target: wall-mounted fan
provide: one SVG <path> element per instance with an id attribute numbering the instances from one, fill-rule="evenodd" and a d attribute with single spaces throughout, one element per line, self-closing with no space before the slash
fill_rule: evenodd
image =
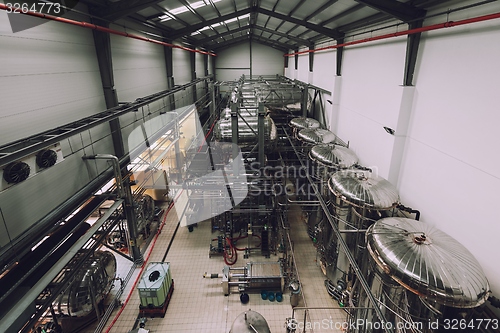
<path id="1" fill-rule="evenodd" d="M 52 166 L 56 163 L 57 159 L 57 153 L 53 150 L 49 149 L 45 149 L 40 151 L 39 151 L 36 156 L 36 161 L 37 165 L 41 168 L 47 168 Z"/>
<path id="2" fill-rule="evenodd" d="M 30 173 L 30 168 L 28 164 L 24 162 L 19 161 L 13 162 L 7 165 L 4 170 L 3 174 L 3 178 L 9 183 L 19 183 L 25 180 L 29 177 Z"/>

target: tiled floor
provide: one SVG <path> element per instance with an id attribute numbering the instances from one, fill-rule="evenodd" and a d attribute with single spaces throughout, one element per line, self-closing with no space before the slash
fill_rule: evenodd
<path id="1" fill-rule="evenodd" d="M 249 309 L 259 312 L 265 317 L 272 333 L 286 332 L 285 319 L 292 316 L 292 308 L 290 304 L 290 293 L 285 291 L 283 301 L 279 303 L 261 299 L 260 294 L 250 293 L 250 302 L 244 305 L 240 302 L 239 295 L 236 289 L 228 296 L 223 295 L 220 279 L 203 279 L 203 273 L 220 273 L 224 265 L 222 257 L 208 256 L 210 240 L 216 235 L 211 233 L 210 222 L 202 222 L 191 232 L 185 227 L 176 228 L 185 206 L 179 201 L 166 217 L 166 223 L 151 252 L 148 262 L 160 262 L 164 256 L 175 231 L 175 235 L 165 260 L 171 264 L 171 271 L 175 284 L 175 289 L 164 318 L 147 318 L 146 327 L 152 333 L 184 332 L 225 333 L 229 332 L 234 319 L 243 312 Z M 338 307 L 328 295 L 324 286 L 324 276 L 316 261 L 316 250 L 306 232 L 306 225 L 299 207 L 291 207 L 289 213 L 291 228 L 291 237 L 294 243 L 297 266 L 302 285 L 304 300 L 300 303 L 312 307 Z M 123 303 L 130 294 L 130 298 L 117 318 L 119 310 L 115 310 L 103 332 L 113 332 L 126 333 L 133 329 L 138 316 L 140 302 L 137 290 L 132 290 L 134 282 L 141 270 L 137 268 L 121 299 Z M 306 318 L 303 310 L 296 310 L 295 317 L 298 321 L 297 332 L 302 332 L 305 326 L 307 332 L 341 332 L 335 328 L 346 319 L 343 311 L 330 309 L 328 310 L 310 310 Z M 267 260 L 277 261 L 278 257 L 272 255 L 268 260 L 255 252 L 247 259 L 239 258 L 236 266 L 244 266 L 245 261 L 263 262 Z M 111 325 L 113 318 L 117 320 Z"/>

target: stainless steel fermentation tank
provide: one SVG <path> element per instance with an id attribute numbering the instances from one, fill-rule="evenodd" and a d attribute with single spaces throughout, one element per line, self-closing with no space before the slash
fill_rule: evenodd
<path id="1" fill-rule="evenodd" d="M 256 109 L 254 113 L 248 109 L 240 109 L 238 119 L 238 145 L 242 148 L 255 145 L 258 140 L 258 118 Z M 226 109 L 225 109 L 221 115 L 221 119 L 216 124 L 214 128 L 214 133 L 216 141 L 228 142 L 232 142 L 232 136 L 233 132 L 232 127 L 231 111 Z M 277 129 L 275 123 L 269 116 L 264 116 L 264 137 L 267 148 L 272 148 L 276 145 L 277 135 Z"/>
<path id="2" fill-rule="evenodd" d="M 232 325 L 229 333 L 256 333 L 254 332 L 263 333 L 269 333 L 271 332 L 268 324 L 264 317 L 259 313 L 255 311 L 249 310 L 244 312 L 237 316 Z"/>
<path id="3" fill-rule="evenodd" d="M 75 278 L 65 291 L 57 299 L 54 304 L 54 308 L 58 314 L 73 317 L 83 317 L 91 314 L 96 310 L 95 306 L 99 305 L 107 296 L 112 288 L 116 273 L 117 266 L 115 257 L 110 251 L 96 251 L 93 256 L 85 261 L 83 266 L 79 270 Z"/>
<path id="4" fill-rule="evenodd" d="M 316 181 L 323 181 L 327 182 L 332 174 L 337 171 L 351 168 L 358 163 L 358 158 L 354 151 L 348 148 L 334 144 L 327 143 L 325 144 L 319 144 L 312 147 L 308 155 L 311 162 L 311 174 Z"/>
<path id="5" fill-rule="evenodd" d="M 366 240 L 369 262 L 366 277 L 372 293 L 379 302 L 378 306 L 396 332 L 430 332 L 441 331 L 447 319 L 457 319 L 470 322 L 470 309 L 482 305 L 489 296 L 489 285 L 481 266 L 471 253 L 455 239 L 438 229 L 422 222 L 406 218 L 392 217 L 379 220 L 369 227 L 366 233 Z M 351 303 L 359 307 L 350 319 L 353 323 L 358 322 L 374 323 L 380 321 L 376 317 L 361 286 L 357 284 L 353 287 Z M 353 332 L 374 332 L 369 325 L 358 325 Z"/>
<path id="6" fill-rule="evenodd" d="M 272 110 L 283 111 L 300 111 L 304 90 L 297 86 L 282 83 L 278 84 L 269 84 L 261 83 L 256 86 L 256 94 L 259 99 L 262 100 L 265 105 Z"/>
<path id="7" fill-rule="evenodd" d="M 257 117 L 245 117 L 245 120 L 238 118 L 238 143 L 255 143 L 257 139 L 258 125 L 258 121 Z M 215 136 L 218 141 L 232 141 L 232 126 L 230 118 L 224 118 L 219 120 L 215 126 Z M 271 143 L 275 141 L 277 136 L 277 130 L 273 120 L 267 116 L 264 119 L 264 132 L 265 140 Z"/>
<path id="8" fill-rule="evenodd" d="M 365 274 L 367 267 L 367 260 L 365 236 L 365 230 L 377 220 L 393 215 L 399 202 L 399 195 L 397 190 L 390 182 L 370 171 L 352 169 L 335 172 L 329 179 L 328 184 L 331 196 L 329 202 L 330 212 L 334 218 L 345 242 L 361 270 L 361 274 Z M 336 249 L 336 253 L 323 258 L 321 264 L 327 277 L 327 289 L 330 295 L 341 303 L 346 303 L 348 295 L 347 290 L 351 288 L 356 281 L 356 276 L 343 249 L 339 245 L 337 237 L 331 232 L 328 242 L 324 237 L 323 242 Z"/>
<path id="9" fill-rule="evenodd" d="M 318 144 L 322 144 L 335 143 L 337 138 L 335 134 L 330 131 L 326 129 L 318 128 L 312 129 L 314 128 L 308 128 L 300 130 L 297 134 L 297 138 L 301 144 L 302 151 L 305 153 L 308 153 L 312 147 Z"/>
<path id="10" fill-rule="evenodd" d="M 328 130 L 320 128 L 305 128 L 298 131 L 297 136 L 297 142 L 299 154 L 299 158 L 306 160 L 308 158 L 308 154 L 313 147 L 318 144 L 323 144 L 334 143 L 336 139 L 336 135 Z M 303 201 L 310 203 L 317 200 L 314 192 L 306 177 L 302 177 L 295 178 L 295 183 L 297 199 Z M 299 174 L 310 173 L 309 167 L 304 168 L 304 165 L 299 165 Z M 314 124 L 314 122 L 307 121 L 303 121 L 302 124 Z"/>
<path id="11" fill-rule="evenodd" d="M 309 153 L 309 173 L 317 186 L 321 194 L 325 201 L 329 201 L 329 190 L 327 184 L 330 177 L 335 172 L 353 167 L 358 162 L 358 158 L 354 152 L 348 148 L 333 144 L 319 144 L 312 147 Z M 331 245 L 329 241 L 331 230 L 329 223 L 325 221 L 323 209 L 319 205 L 308 215 L 308 234 L 314 242 L 318 242 L 318 251 L 323 255 Z M 318 239 L 325 236 L 326 240 Z"/>
<path id="12" fill-rule="evenodd" d="M 297 118 L 292 118 L 289 123 L 289 125 L 292 129 L 292 134 L 295 139 L 297 139 L 298 132 L 303 129 L 316 129 L 321 127 L 321 126 L 320 122 L 315 119 L 311 118 L 301 117 L 295 117 Z"/>

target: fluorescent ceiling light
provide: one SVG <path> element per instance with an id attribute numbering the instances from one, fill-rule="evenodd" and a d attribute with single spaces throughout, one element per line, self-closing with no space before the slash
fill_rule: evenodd
<path id="1" fill-rule="evenodd" d="M 212 29 L 215 27 L 222 26 L 222 25 L 227 24 L 234 22 L 238 20 L 242 20 L 250 17 L 250 14 L 246 14 L 241 16 L 226 20 L 227 21 L 220 22 L 212 25 L 206 26 L 192 33 L 191 35 L 199 34 L 202 31 Z"/>
<path id="2" fill-rule="evenodd" d="M 177 15 L 189 11 L 189 8 L 185 6 L 181 6 L 176 8 L 167 10 L 167 13 L 158 16 L 161 22 L 167 21 L 172 19 L 172 17 L 168 14 Z M 210 5 L 210 0 L 201 0 L 190 4 L 191 8 L 195 9 L 209 5 Z M 223 0 L 212 0 L 213 4 L 221 1 Z"/>

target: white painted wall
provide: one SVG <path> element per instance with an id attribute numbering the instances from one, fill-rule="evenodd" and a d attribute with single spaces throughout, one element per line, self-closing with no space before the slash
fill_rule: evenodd
<path id="1" fill-rule="evenodd" d="M 215 81 L 230 81 L 239 79 L 241 75 L 250 76 L 250 46 L 248 42 L 240 43 L 230 48 L 219 51 L 215 60 Z"/>
<path id="2" fill-rule="evenodd" d="M 26 17 L 27 20 L 38 21 L 44 23 L 33 28 L 19 32 L 12 33 L 5 11 L 0 11 L 0 123 L 0 144 L 4 144 L 48 130 L 99 112 L 106 109 L 93 39 L 91 30 L 55 22 L 41 21 L 37 18 Z M 80 137 L 64 140 L 61 144 L 64 160 L 52 167 L 35 174 L 33 169 L 29 179 L 0 192 L 0 208 L 2 212 L 2 226 L 0 230 L 0 248 L 22 234 L 36 222 L 84 186 L 93 177 L 80 157 L 84 154 L 113 152 L 107 123 L 90 130 L 85 132 Z M 90 147 L 91 137 L 93 141 L 101 140 L 99 146 Z M 98 170 L 103 171 L 106 166 L 101 165 Z"/>
<path id="3" fill-rule="evenodd" d="M 224 50 L 217 53 L 215 70 L 216 76 L 215 80 L 220 81 L 230 81 L 239 79 L 241 75 L 257 77 L 263 75 L 267 76 L 276 74 L 283 75 L 284 73 L 283 69 L 284 65 L 283 54 L 282 52 L 273 48 L 254 42 L 250 46 L 250 42 L 246 41 Z"/>
<path id="4" fill-rule="evenodd" d="M 33 135 L 102 111 L 106 109 L 97 59 L 91 30 L 55 22 L 43 21 L 44 23 L 31 29 L 12 34 L 5 11 L 0 11 L 0 102 L 0 145 Z M 52 167 L 40 172 L 21 183 L 0 192 L 0 250 L 4 250 L 11 241 L 22 235 L 38 221 L 77 192 L 110 165 L 105 161 L 83 161 L 81 156 L 96 154 L 114 154 L 109 125 L 105 123 L 61 142 L 64 160 Z M 111 46 L 115 85 L 119 101 L 126 102 L 167 89 L 165 58 L 163 46 L 118 36 L 111 35 Z M 191 80 L 189 52 L 174 48 L 174 74 L 177 84 L 184 84 Z M 120 117 L 125 144 L 127 143 L 127 134 L 142 121 L 149 119 L 146 113 L 156 111 L 160 103 L 155 103 L 151 109 L 146 108 Z M 187 92 L 181 92 L 177 106 L 187 99 Z M 120 31 L 119 26 L 111 26 Z M 39 19 L 26 17 L 33 20 Z"/>
<path id="5" fill-rule="evenodd" d="M 204 61 L 205 55 L 198 53 L 196 53 L 195 56 L 195 67 L 197 78 L 205 76 L 205 65 Z"/>
<path id="6" fill-rule="evenodd" d="M 497 238 L 500 228 L 495 210 L 499 200 L 500 174 L 500 156 L 497 152 L 500 141 L 498 126 L 500 122 L 498 84 L 500 73 L 500 44 L 494 42 L 500 38 L 499 19 L 424 34 L 416 74 L 416 91 L 399 185 L 403 200 L 422 209 L 424 220 L 438 226 L 463 243 L 478 259 L 489 279 L 494 295 L 500 296 L 500 269 L 498 265 Z M 454 21 L 486 14 L 485 10 L 453 14 L 449 19 Z M 489 7 L 488 12 L 499 12 L 500 7 L 497 3 Z"/>
<path id="7" fill-rule="evenodd" d="M 498 103 L 498 79 L 500 72 L 499 19 L 491 21 L 425 33 L 422 37 L 413 87 L 403 87 L 406 38 L 402 37 L 345 48 L 341 77 L 332 78 L 335 68 L 335 50 L 315 54 L 314 72 L 309 75 L 307 56 L 300 56 L 298 73 L 294 73 L 294 63 L 292 57 L 285 72 L 287 76 L 315 84 L 333 91 L 333 106 L 327 110 L 331 128 L 356 151 L 362 164 L 377 167 L 380 175 L 390 180 L 399 189 L 402 203 L 422 211 L 421 220 L 436 226 L 454 237 L 467 247 L 481 263 L 495 296 L 500 297 L 500 267 L 497 263 L 497 240 L 500 228 L 495 210 L 500 198 L 500 156 L 497 152 L 500 140 Z M 500 11 L 500 4 L 495 3 L 478 8 L 451 14 L 449 19 L 454 21 Z M 447 17 L 438 17 L 424 25 L 444 22 Z M 392 136 L 385 132 L 384 126 L 396 129 L 396 135 Z"/>
<path id="8" fill-rule="evenodd" d="M 403 90 L 401 86 L 403 75 L 406 43 L 405 38 L 401 37 L 388 43 L 371 47 L 366 45 L 350 48 L 346 48 L 344 52 L 341 83 L 342 87 L 339 98 L 340 104 L 338 120 L 339 126 L 337 133 L 344 141 L 349 140 L 352 148 L 359 156 L 362 165 L 377 167 L 380 175 L 387 179 L 389 175 L 389 169 L 394 141 L 394 136 L 389 135 L 382 127 L 386 126 L 395 129 L 399 114 Z"/>
<path id="9" fill-rule="evenodd" d="M 295 79 L 296 79 L 300 81 L 309 83 L 312 74 L 309 71 L 309 58 L 307 54 L 303 54 L 299 55 L 298 63 L 298 67 L 300 69 L 296 72 Z M 295 64 L 295 59 L 293 59 L 293 63 Z"/>
<path id="10" fill-rule="evenodd" d="M 61 23 L 44 21 L 33 17 L 26 17 L 27 20 L 44 23 L 34 28 L 14 33 L 12 32 L 6 12 L 0 10 L 0 145 L 65 124 L 105 109 L 101 81 L 93 43 L 92 30 L 64 24 L 64 30 Z"/>
<path id="11" fill-rule="evenodd" d="M 253 77 L 275 75 L 277 74 L 282 75 L 284 74 L 283 70 L 284 64 L 283 56 L 283 52 L 256 42 L 252 42 L 252 73 Z"/>
<path id="12" fill-rule="evenodd" d="M 336 71 L 336 50 L 328 50 L 330 51 L 320 52 L 314 53 L 313 58 L 313 64 L 314 70 L 311 77 L 311 84 L 329 91 L 333 90 Z M 306 56 L 301 56 L 307 58 L 308 56 L 307 54 Z M 303 65 L 308 66 L 308 63 Z"/>
<path id="13" fill-rule="evenodd" d="M 172 49 L 173 66 L 173 70 L 174 82 L 176 85 L 182 85 L 187 83 L 191 81 L 191 73 L 190 56 L 190 52 L 186 51 L 176 48 Z"/>
<path id="14" fill-rule="evenodd" d="M 143 97 L 167 89 L 166 70 L 164 51 L 164 46 L 159 45 L 116 35 L 111 35 L 111 47 L 115 87 L 119 102 L 131 102 L 139 97 Z M 111 29 L 122 30 L 122 28 L 112 25 Z M 140 33 L 133 33 L 140 36 Z"/>

